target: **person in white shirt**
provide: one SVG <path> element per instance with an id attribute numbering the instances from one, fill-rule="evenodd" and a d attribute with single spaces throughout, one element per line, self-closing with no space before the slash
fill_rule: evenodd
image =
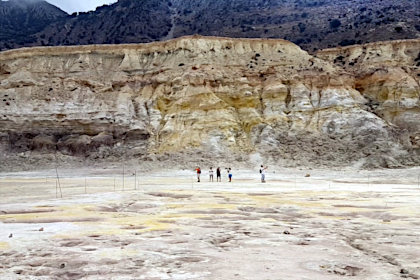
<path id="1" fill-rule="evenodd" d="M 265 175 L 267 167 L 264 167 L 262 164 L 260 170 L 261 178 L 261 182 L 263 183 L 267 182 L 265 180 Z"/>
<path id="2" fill-rule="evenodd" d="M 213 182 L 213 180 L 214 174 L 213 176 L 214 171 L 213 170 L 211 166 L 209 172 L 209 178 L 210 176 L 209 181 Z"/>
<path id="3" fill-rule="evenodd" d="M 227 168 L 229 169 L 227 170 L 229 182 L 232 182 L 232 172 L 231 168 Z"/>

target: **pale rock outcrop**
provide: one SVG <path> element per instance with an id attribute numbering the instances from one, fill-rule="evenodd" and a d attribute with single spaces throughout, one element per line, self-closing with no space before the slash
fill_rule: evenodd
<path id="1" fill-rule="evenodd" d="M 0 139 L 3 159 L 10 159 L 17 153 L 30 151 L 32 159 L 42 151 L 92 159 L 129 157 L 147 160 L 161 158 L 186 166 L 198 160 L 230 162 L 235 161 L 253 162 L 258 159 L 275 164 L 333 165 L 394 166 L 419 163 L 418 131 L 420 127 L 419 115 L 419 77 L 415 59 L 420 46 L 420 40 L 390 42 L 322 51 L 313 57 L 295 45 L 284 40 L 218 38 L 193 36 L 162 42 L 139 45 L 101 45 L 66 47 L 32 48 L 0 52 Z"/>
<path id="2" fill-rule="evenodd" d="M 403 142 L 410 152 L 419 157 L 417 140 L 415 140 L 420 138 L 420 39 L 399 41 L 382 42 L 331 49 L 324 50 L 317 52 L 317 57 L 333 62 L 337 65 L 342 67 L 356 78 L 354 87 L 367 99 L 366 104 L 369 110 L 384 120 L 386 124 L 395 128 L 398 134 L 398 138 Z"/>
<path id="3" fill-rule="evenodd" d="M 318 57 L 329 60 L 351 72 L 355 77 L 355 88 L 363 94 L 371 103 L 374 108 L 375 113 L 387 121 L 400 127 L 406 128 L 414 132 L 420 132 L 420 98 L 420 67 L 420 45 L 419 40 L 407 40 L 403 41 L 399 41 L 372 43 L 371 44 L 324 50 L 317 53 Z"/>

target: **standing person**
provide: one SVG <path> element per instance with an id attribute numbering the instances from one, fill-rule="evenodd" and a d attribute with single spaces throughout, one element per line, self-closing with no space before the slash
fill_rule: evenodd
<path id="1" fill-rule="evenodd" d="M 213 182 L 213 171 L 211 166 L 209 172 L 209 178 L 210 176 L 209 181 Z"/>
<path id="2" fill-rule="evenodd" d="M 198 167 L 196 168 L 197 176 L 197 182 L 201 182 L 200 181 L 201 170 L 200 167 Z"/>
<path id="3" fill-rule="evenodd" d="M 219 166 L 216 170 L 217 182 L 221 182 L 221 170 Z"/>
<path id="4" fill-rule="evenodd" d="M 265 167 L 262 165 L 261 164 L 260 171 L 259 169 L 261 176 L 261 182 L 263 183 L 267 182 L 265 180 L 265 175 L 267 167 Z"/>
<path id="5" fill-rule="evenodd" d="M 230 182 L 232 181 L 232 173 L 231 168 L 228 168 L 227 172 L 228 172 L 229 183 Z"/>

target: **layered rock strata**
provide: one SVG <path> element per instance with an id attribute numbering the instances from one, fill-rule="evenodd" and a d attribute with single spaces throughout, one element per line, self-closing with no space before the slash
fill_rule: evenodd
<path id="1" fill-rule="evenodd" d="M 396 132 L 404 147 L 408 148 L 409 152 L 417 156 L 420 146 L 420 103 L 419 99 L 420 85 L 420 45 L 419 40 L 407 40 L 399 41 L 383 42 L 324 50 L 317 53 L 318 57 L 332 62 L 336 65 L 343 68 L 354 76 L 355 81 L 354 88 L 360 92 L 366 100 L 367 110 L 373 113 L 385 121 Z"/>
<path id="2" fill-rule="evenodd" d="M 234 39 L 194 36 L 163 42 L 138 45 L 92 45 L 88 46 L 32 48 L 0 52 L 0 129 L 3 161 L 19 153 L 21 157 L 41 158 L 51 154 L 92 159 L 106 159 L 135 158 L 141 160 L 176 160 L 177 164 L 186 165 L 205 159 L 227 162 L 241 161 L 250 163 L 263 161 L 277 164 L 385 166 L 384 167 L 419 164 L 420 93 L 419 84 L 419 58 L 420 40 L 399 41 L 325 50 L 313 57 L 292 43 L 282 40 L 250 39 Z"/>

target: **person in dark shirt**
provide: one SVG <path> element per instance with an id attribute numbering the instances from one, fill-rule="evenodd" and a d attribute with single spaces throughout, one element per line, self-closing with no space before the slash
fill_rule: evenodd
<path id="1" fill-rule="evenodd" d="M 216 171 L 217 182 L 221 182 L 221 170 L 219 166 Z"/>

